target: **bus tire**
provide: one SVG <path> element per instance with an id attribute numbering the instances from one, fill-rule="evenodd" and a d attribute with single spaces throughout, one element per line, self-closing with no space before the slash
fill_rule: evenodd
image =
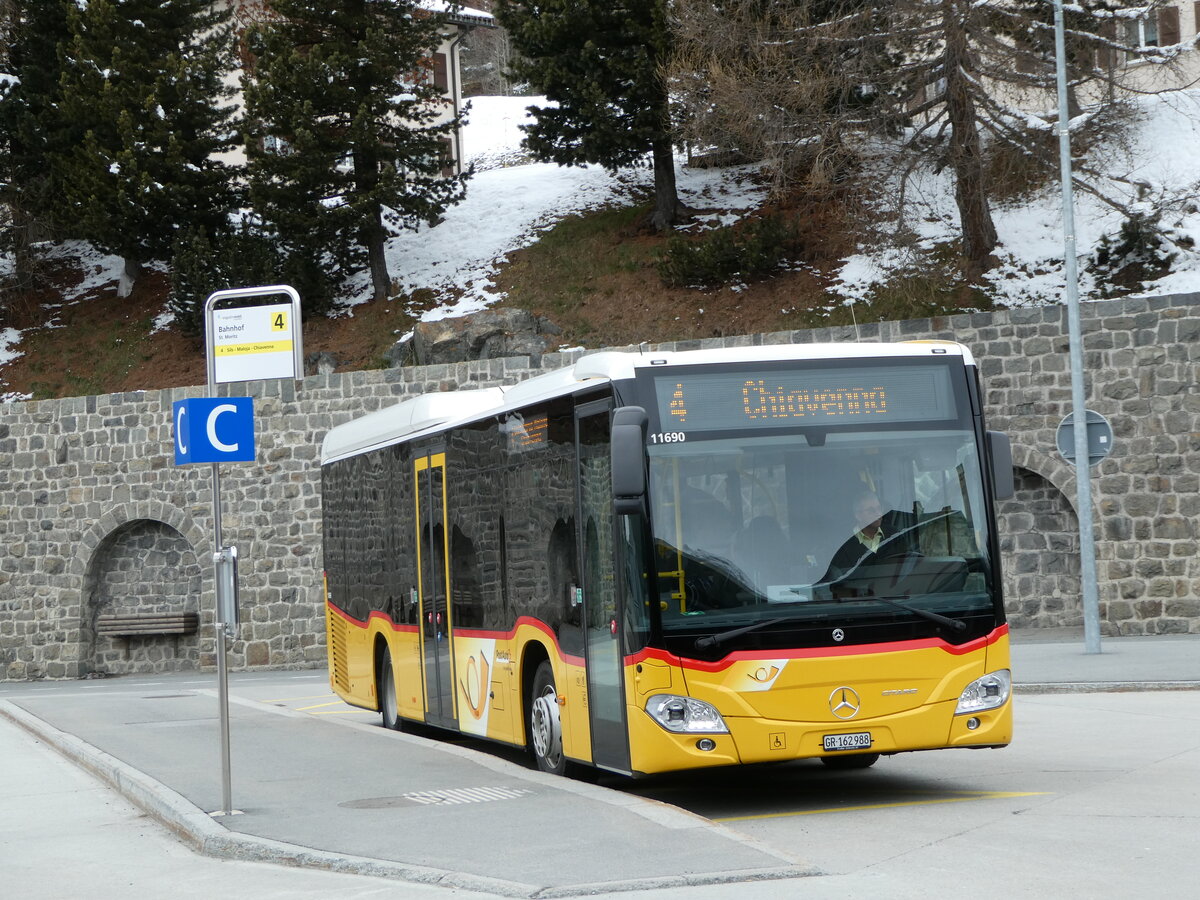
<path id="1" fill-rule="evenodd" d="M 560 710 L 552 666 L 549 661 L 543 660 L 536 670 L 528 704 L 528 729 L 530 750 L 539 770 L 558 775 L 565 774 L 566 762 L 562 747 L 562 735 Z"/>
<path id="2" fill-rule="evenodd" d="M 836 770 L 853 770 L 869 768 L 877 762 L 880 757 L 879 753 L 858 753 L 846 755 L 821 757 L 821 762 L 829 768 Z"/>
<path id="3" fill-rule="evenodd" d="M 379 704 L 382 717 L 382 723 L 385 728 L 392 730 L 401 730 L 401 720 L 399 716 L 395 680 L 391 659 L 390 648 L 385 647 L 380 663 L 378 677 L 378 686 Z"/>

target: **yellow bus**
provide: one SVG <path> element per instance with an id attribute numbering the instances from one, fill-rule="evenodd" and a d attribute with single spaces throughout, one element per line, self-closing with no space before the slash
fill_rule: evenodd
<path id="1" fill-rule="evenodd" d="M 333 428 L 322 446 L 322 503 L 330 685 L 347 703 L 380 712 L 387 728 L 421 723 L 528 748 L 541 770 L 558 773 L 575 764 L 631 775 L 812 757 L 839 768 L 866 768 L 883 755 L 926 749 L 1002 747 L 1012 738 L 1010 663 L 993 503 L 1013 493 L 1011 452 L 1006 436 L 985 430 L 977 367 L 967 348 L 947 341 L 894 344 L 778 345 L 675 352 L 601 352 L 510 387 L 423 394 Z"/>

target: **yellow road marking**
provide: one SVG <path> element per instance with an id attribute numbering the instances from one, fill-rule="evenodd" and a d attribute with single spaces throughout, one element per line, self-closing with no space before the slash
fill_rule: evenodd
<path id="1" fill-rule="evenodd" d="M 341 706 L 346 705 L 340 700 L 334 700 L 334 701 L 303 707 L 298 707 L 296 711 L 305 711 L 332 706 Z"/>
<path id="2" fill-rule="evenodd" d="M 349 709 L 346 710 L 315 712 L 309 714 L 314 716 L 331 715 L 365 714 L 369 715 L 374 716 L 379 714 L 371 712 L 373 711 L 362 709 Z"/>
<path id="3" fill-rule="evenodd" d="M 862 805 L 745 816 L 714 818 L 715 822 L 734 822 L 810 815 L 896 808 L 964 802 L 973 800 L 996 799 L 1003 799 L 1043 795 L 1050 792 L 999 792 L 982 791 L 978 792 L 961 792 L 963 796 L 925 800 Z"/>
<path id="4" fill-rule="evenodd" d="M 278 703 L 303 701 L 317 699 L 325 699 L 333 695 L 330 693 L 323 693 L 325 694 L 300 697 L 284 698 L 280 698 L 268 700 L 263 700 L 258 702 L 271 704 Z"/>

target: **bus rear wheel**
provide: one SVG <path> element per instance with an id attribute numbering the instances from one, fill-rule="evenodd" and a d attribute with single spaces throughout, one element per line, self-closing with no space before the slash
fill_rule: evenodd
<path id="1" fill-rule="evenodd" d="M 840 756 L 829 756 L 821 757 L 821 762 L 829 768 L 837 770 L 852 770 L 869 768 L 879 760 L 881 754 L 873 753 L 859 753 Z"/>
<path id="2" fill-rule="evenodd" d="M 541 771 L 561 775 L 565 773 L 566 763 L 562 747 L 562 734 L 558 700 L 552 667 L 549 661 L 542 661 L 536 670 L 528 706 L 528 729 L 530 737 L 530 746 L 535 762 Z"/>
<path id="3" fill-rule="evenodd" d="M 399 716 L 395 680 L 390 653 L 390 649 L 385 647 L 380 663 L 377 682 L 380 709 L 382 717 L 382 723 L 385 728 L 392 730 L 401 730 L 401 720 Z"/>

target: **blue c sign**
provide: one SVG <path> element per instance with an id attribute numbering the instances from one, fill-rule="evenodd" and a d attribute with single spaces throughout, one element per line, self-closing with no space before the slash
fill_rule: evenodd
<path id="1" fill-rule="evenodd" d="M 177 401 L 173 404 L 173 425 L 176 465 L 229 462 L 246 462 L 255 460 L 253 398 L 247 397 L 229 398 L 196 398 Z"/>

